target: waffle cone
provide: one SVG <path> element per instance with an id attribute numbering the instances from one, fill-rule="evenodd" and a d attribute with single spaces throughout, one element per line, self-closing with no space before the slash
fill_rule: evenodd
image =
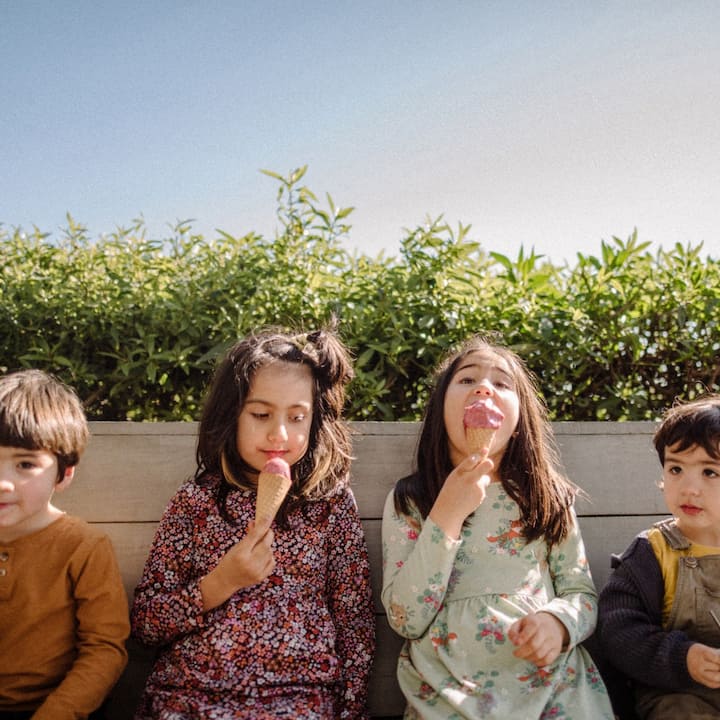
<path id="1" fill-rule="evenodd" d="M 496 432 L 496 428 L 480 427 L 466 427 L 466 437 L 470 454 L 487 454 L 490 448 Z"/>
<path id="2" fill-rule="evenodd" d="M 277 513 L 285 497 L 291 486 L 291 480 L 283 475 L 264 472 L 261 472 L 258 477 L 255 519 L 257 523 L 263 520 L 267 520 L 272 521 Z"/>

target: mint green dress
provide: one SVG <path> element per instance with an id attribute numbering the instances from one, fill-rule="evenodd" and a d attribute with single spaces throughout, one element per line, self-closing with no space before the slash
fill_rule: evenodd
<path id="1" fill-rule="evenodd" d="M 382 529 L 383 551 L 383 601 L 391 627 L 406 639 L 398 661 L 397 678 L 407 701 L 406 720 L 418 718 L 444 720 L 491 718 L 499 720 L 612 720 L 613 716 L 606 689 L 590 655 L 579 644 L 593 632 L 597 615 L 597 597 L 577 524 L 563 543 L 550 549 L 542 539 L 527 544 L 520 533 L 519 508 L 499 483 L 492 483 L 481 507 L 469 519 L 459 541 L 450 539 L 428 518 L 397 516 L 391 492 L 385 504 Z M 542 668 L 512 655 L 515 647 L 507 635 L 511 624 L 531 611 L 549 611 L 566 626 L 571 643 L 551 665 Z"/>

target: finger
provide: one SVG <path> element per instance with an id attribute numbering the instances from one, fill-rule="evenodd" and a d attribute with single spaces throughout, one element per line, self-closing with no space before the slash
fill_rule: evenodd
<path id="1" fill-rule="evenodd" d="M 509 630 L 508 635 L 513 643 L 518 646 L 525 645 L 528 641 L 532 634 L 528 632 L 528 624 L 529 626 L 528 618 L 524 617 L 514 623 Z"/>
<path id="2" fill-rule="evenodd" d="M 477 468 L 483 461 L 482 455 L 478 454 L 472 454 L 463 459 L 457 466 L 458 470 L 463 473 L 467 473 L 474 472 Z"/>
<path id="3" fill-rule="evenodd" d="M 531 614 L 522 619 L 520 630 L 520 642 L 525 643 L 532 643 L 537 647 L 540 641 L 540 637 L 538 636 L 539 626 L 534 614 Z"/>
<path id="4" fill-rule="evenodd" d="M 270 541 L 272 541 L 272 537 L 274 537 L 270 529 L 272 521 L 263 518 L 259 523 L 253 520 L 248 523 L 248 535 L 252 540 L 252 545 L 253 547 L 267 539 L 268 535 L 270 535 Z"/>
<path id="5" fill-rule="evenodd" d="M 489 474 L 494 467 L 493 461 L 489 458 L 488 458 L 486 453 L 475 453 L 465 458 L 457 467 L 463 472 L 471 472 L 476 473 L 479 471 L 485 474 Z"/>

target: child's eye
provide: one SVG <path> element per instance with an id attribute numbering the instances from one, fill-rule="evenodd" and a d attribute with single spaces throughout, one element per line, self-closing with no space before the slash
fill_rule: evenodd
<path id="1" fill-rule="evenodd" d="M 270 414 L 266 413 L 252 412 L 251 415 L 254 418 L 258 420 L 262 420 L 268 418 Z"/>
<path id="2" fill-rule="evenodd" d="M 677 475 L 681 473 L 683 469 L 679 466 L 670 466 L 667 468 L 667 472 L 672 475 Z"/>
<path id="3" fill-rule="evenodd" d="M 464 376 L 459 378 L 458 379 L 459 384 L 474 384 L 476 380 L 472 377 L 468 376 Z"/>
<path id="4" fill-rule="evenodd" d="M 301 415 L 296 415 L 291 417 L 292 422 L 299 422 L 297 423 L 304 421 L 306 416 L 303 414 L 299 414 Z"/>
<path id="5" fill-rule="evenodd" d="M 703 472 L 704 475 L 709 478 L 715 478 L 720 477 L 720 475 L 715 469 L 711 468 L 706 468 Z"/>
<path id="6" fill-rule="evenodd" d="M 18 467 L 23 470 L 30 470 L 35 468 L 36 467 L 35 463 L 34 463 L 30 461 L 22 461 L 18 463 Z"/>

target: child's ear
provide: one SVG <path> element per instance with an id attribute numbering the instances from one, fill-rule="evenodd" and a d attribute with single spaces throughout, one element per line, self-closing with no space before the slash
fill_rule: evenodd
<path id="1" fill-rule="evenodd" d="M 75 466 L 70 466 L 65 469 L 63 476 L 58 482 L 55 487 L 55 491 L 61 492 L 69 487 L 72 483 L 75 471 Z"/>

